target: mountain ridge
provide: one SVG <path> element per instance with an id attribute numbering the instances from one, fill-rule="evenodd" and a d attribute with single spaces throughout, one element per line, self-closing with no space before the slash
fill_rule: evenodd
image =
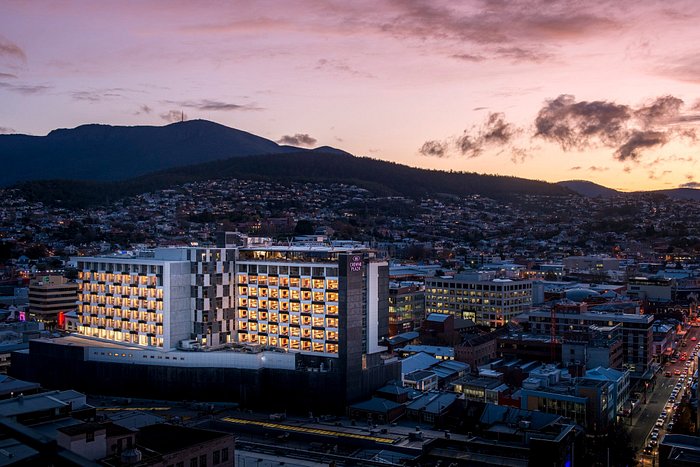
<path id="1" fill-rule="evenodd" d="M 280 145 L 275 142 L 250 133 L 205 120 L 191 120 L 162 126 L 116 126 L 101 124 L 87 124 L 72 128 L 54 129 L 45 136 L 36 136 L 16 134 L 0 135 L 0 162 L 4 168 L 0 175 L 0 186 L 30 180 L 56 179 L 95 180 L 109 181 L 126 179 L 179 166 L 186 166 L 210 161 L 257 154 L 276 154 L 303 151 L 308 149 Z"/>

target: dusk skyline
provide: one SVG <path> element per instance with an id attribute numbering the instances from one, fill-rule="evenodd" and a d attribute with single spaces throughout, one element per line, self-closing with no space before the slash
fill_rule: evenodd
<path id="1" fill-rule="evenodd" d="M 504 174 L 549 181 L 585 179 L 623 190 L 699 187 L 697 126 L 700 116 L 699 3 L 691 1 L 653 2 L 461 2 L 458 7 L 449 2 L 215 2 L 3 2 L 0 22 L 0 132 L 44 135 L 55 128 L 67 128 L 89 123 L 121 125 L 162 125 L 182 118 L 211 120 L 286 144 L 308 147 L 330 145 L 352 153 L 425 168 Z"/>

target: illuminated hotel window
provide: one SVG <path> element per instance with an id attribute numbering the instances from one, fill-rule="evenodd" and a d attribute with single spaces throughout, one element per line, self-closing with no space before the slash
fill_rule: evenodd
<path id="1" fill-rule="evenodd" d="M 338 340 L 338 333 L 334 331 L 327 331 L 326 335 L 328 340 Z"/>
<path id="2" fill-rule="evenodd" d="M 313 352 L 324 352 L 324 345 L 321 343 L 315 343 L 315 341 L 312 345 Z"/>
<path id="3" fill-rule="evenodd" d="M 269 321 L 272 322 L 278 322 L 278 314 L 273 312 L 269 314 Z"/>
<path id="4" fill-rule="evenodd" d="M 338 288 L 338 280 L 334 279 L 328 279 L 327 282 L 327 289 L 333 290 L 337 290 Z"/>
<path id="5" fill-rule="evenodd" d="M 269 332 L 273 334 L 278 334 L 279 329 L 277 325 L 272 324 L 270 325 L 269 326 Z"/>
<path id="6" fill-rule="evenodd" d="M 268 301 L 266 300 L 261 299 L 259 302 L 259 308 L 263 309 L 267 309 L 268 305 Z"/>
<path id="7" fill-rule="evenodd" d="M 247 310 L 242 309 L 238 311 L 239 318 L 243 319 L 247 318 Z"/>
<path id="8" fill-rule="evenodd" d="M 293 340 L 293 339 L 289 341 L 289 347 L 294 350 L 299 350 L 300 348 L 300 342 L 297 340 Z"/>
<path id="9" fill-rule="evenodd" d="M 330 301 L 338 301 L 338 293 L 336 292 L 328 292 L 327 295 L 327 300 Z"/>
<path id="10" fill-rule="evenodd" d="M 279 298 L 279 290 L 274 288 L 273 289 L 269 289 L 269 297 L 272 298 Z"/>
<path id="11" fill-rule="evenodd" d="M 289 311 L 289 302 L 280 302 L 280 310 L 283 311 Z"/>
<path id="12" fill-rule="evenodd" d="M 274 336 L 270 336 L 269 339 L 269 344 L 272 346 L 278 346 L 278 338 Z"/>
<path id="13" fill-rule="evenodd" d="M 314 279 L 312 282 L 312 284 L 314 289 L 320 289 L 324 288 L 324 280 L 322 279 Z"/>
<path id="14" fill-rule="evenodd" d="M 307 328 L 302 328 L 301 331 L 301 336 L 305 338 L 310 338 L 311 336 L 311 330 Z"/>
<path id="15" fill-rule="evenodd" d="M 289 278 L 287 277 L 280 277 L 280 286 L 285 287 L 289 287 Z"/>
<path id="16" fill-rule="evenodd" d="M 324 305 L 316 304 L 314 304 L 313 307 L 313 313 L 316 314 L 323 314 L 325 311 Z"/>
<path id="17" fill-rule="evenodd" d="M 249 302 L 249 307 L 256 308 L 258 307 L 258 303 L 257 299 L 250 299 Z"/>
<path id="18" fill-rule="evenodd" d="M 304 278 L 302 279 L 301 280 L 301 287 L 304 288 L 311 288 L 311 279 L 309 278 Z"/>
<path id="19" fill-rule="evenodd" d="M 248 278 L 248 283 L 251 284 L 257 284 L 257 275 L 249 275 Z"/>
<path id="20" fill-rule="evenodd" d="M 263 321 L 268 319 L 268 313 L 264 311 L 260 311 L 259 314 L 259 319 Z"/>
<path id="21" fill-rule="evenodd" d="M 314 327 L 323 327 L 324 325 L 324 319 L 322 318 L 318 318 L 314 317 L 312 322 Z"/>
<path id="22" fill-rule="evenodd" d="M 296 315 L 291 315 L 290 320 L 291 324 L 295 325 L 299 325 L 300 321 L 300 317 Z"/>
<path id="23" fill-rule="evenodd" d="M 259 275 L 258 278 L 258 284 L 261 285 L 266 285 L 267 283 L 267 276 L 261 275 Z"/>
<path id="24" fill-rule="evenodd" d="M 291 293 L 291 298 L 294 300 L 299 300 L 300 298 L 300 292 L 297 290 L 292 290 Z"/>
<path id="25" fill-rule="evenodd" d="M 254 322 L 250 322 L 249 325 L 249 329 L 252 331 L 257 331 L 258 329 L 258 323 Z"/>
<path id="26" fill-rule="evenodd" d="M 314 292 L 313 295 L 313 300 L 316 301 L 324 301 L 324 293 L 322 292 Z"/>
<path id="27" fill-rule="evenodd" d="M 338 307 L 334 305 L 331 305 L 327 306 L 327 314 L 332 315 L 337 315 L 338 313 Z"/>
<path id="28" fill-rule="evenodd" d="M 300 279 L 298 278 L 293 277 L 289 279 L 289 283 L 290 287 L 293 287 L 298 288 L 300 285 Z"/>
<path id="29" fill-rule="evenodd" d="M 301 308 L 302 306 L 301 311 L 305 313 L 310 313 L 311 311 L 311 305 L 307 303 L 302 303 Z"/>
<path id="30" fill-rule="evenodd" d="M 314 330 L 312 334 L 314 339 L 316 339 L 320 340 L 324 339 L 324 331 L 320 330 Z"/>
<path id="31" fill-rule="evenodd" d="M 286 348 L 289 346 L 289 342 L 290 342 L 288 338 L 281 338 L 280 341 L 280 346 Z"/>
<path id="32" fill-rule="evenodd" d="M 301 344 L 301 350 L 304 351 L 311 351 L 311 343 L 308 341 L 302 341 Z"/>
<path id="33" fill-rule="evenodd" d="M 326 352 L 331 353 L 338 353 L 338 345 L 336 344 L 326 344 Z"/>
<path id="34" fill-rule="evenodd" d="M 284 323 L 288 323 L 289 321 L 289 315 L 285 313 L 281 314 L 280 315 L 280 322 Z"/>
<path id="35" fill-rule="evenodd" d="M 306 326 L 307 326 L 311 324 L 311 318 L 308 316 L 302 316 L 301 319 L 301 323 Z"/>
<path id="36" fill-rule="evenodd" d="M 306 301 L 311 300 L 311 292 L 307 291 L 303 291 L 301 294 L 301 299 Z"/>
<path id="37" fill-rule="evenodd" d="M 246 284 L 247 282 L 247 275 L 245 274 L 239 274 L 237 280 L 238 283 L 241 284 Z"/>
<path id="38" fill-rule="evenodd" d="M 238 294 L 241 295 L 248 295 L 248 288 L 245 286 L 239 286 L 238 289 Z"/>
<path id="39" fill-rule="evenodd" d="M 278 284 L 278 278 L 275 276 L 272 276 L 268 277 L 268 284 L 271 286 L 277 286 Z"/>
<path id="40" fill-rule="evenodd" d="M 248 342 L 248 335 L 245 333 L 238 333 L 238 338 L 240 342 Z"/>
<path id="41" fill-rule="evenodd" d="M 286 326 L 280 326 L 280 330 L 279 334 L 284 336 L 288 336 L 289 334 L 289 328 Z"/>
<path id="42" fill-rule="evenodd" d="M 268 304 L 268 308 L 271 310 L 278 310 L 279 308 L 279 302 L 275 301 L 270 301 Z"/>
<path id="43" fill-rule="evenodd" d="M 257 287 L 254 287 L 250 286 L 248 292 L 249 292 L 248 295 L 252 297 L 258 295 L 258 291 Z"/>
<path id="44" fill-rule="evenodd" d="M 268 293 L 268 289 L 266 288 L 261 288 L 260 287 L 259 292 L 260 297 L 267 297 Z"/>
<path id="45" fill-rule="evenodd" d="M 299 337 L 300 335 L 300 328 L 296 327 L 291 327 L 290 330 L 291 336 L 295 337 Z"/>
<path id="46" fill-rule="evenodd" d="M 280 291 L 280 298 L 285 299 L 289 299 L 289 290 L 283 289 L 281 290 Z"/>
<path id="47" fill-rule="evenodd" d="M 267 336 L 259 336 L 259 343 L 262 345 L 267 345 L 268 340 Z"/>
<path id="48" fill-rule="evenodd" d="M 290 305 L 291 311 L 294 312 L 300 312 L 300 304 L 296 302 L 292 302 Z"/>

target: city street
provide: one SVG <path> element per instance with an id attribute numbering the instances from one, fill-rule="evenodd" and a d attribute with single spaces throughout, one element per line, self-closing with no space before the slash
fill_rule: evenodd
<path id="1" fill-rule="evenodd" d="M 637 449 L 642 465 L 659 465 L 652 459 L 653 456 L 644 454 L 643 449 L 649 442 L 649 436 L 657 420 L 664 409 L 673 390 L 681 376 L 675 374 L 678 370 L 683 376 L 686 371 L 686 362 L 691 362 L 690 368 L 693 372 L 696 367 L 696 359 L 691 356 L 699 340 L 693 341 L 692 338 L 700 339 L 700 327 L 691 327 L 685 337 L 686 347 L 678 346 L 679 353 L 688 352 L 688 358 L 685 362 L 678 359 L 676 363 L 665 365 L 658 374 L 655 387 L 647 395 L 647 404 L 642 403 L 642 409 L 632 417 L 632 425 L 630 431 L 633 446 Z M 659 433 L 659 441 L 663 438 L 674 411 L 669 410 L 664 424 Z M 676 397 L 676 402 L 680 402 L 683 391 Z M 690 376 L 686 376 L 685 383 L 692 377 L 692 371 Z M 671 376 L 666 376 L 667 372 L 671 372 Z"/>

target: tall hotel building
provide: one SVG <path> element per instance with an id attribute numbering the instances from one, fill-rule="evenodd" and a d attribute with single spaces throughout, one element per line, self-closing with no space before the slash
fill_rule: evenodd
<path id="1" fill-rule="evenodd" d="M 529 310 L 532 304 L 532 282 L 525 280 L 496 279 L 483 272 L 473 274 L 460 274 L 453 277 L 432 277 L 426 279 L 425 293 L 426 299 L 426 314 L 433 313 L 448 313 L 460 318 L 473 320 L 476 324 L 488 326 L 494 328 L 504 325 L 514 317 L 519 314 Z"/>
<path id="2" fill-rule="evenodd" d="M 149 253 L 72 258 L 78 270 L 78 336 L 32 341 L 29 351 L 13 356 L 12 375 L 40 382 L 47 387 L 61 387 L 68 384 L 84 391 L 132 396 L 208 400 L 232 400 L 273 410 L 305 410 L 342 412 L 346 405 L 366 396 L 400 375 L 400 364 L 378 344 L 388 335 L 389 313 L 388 262 L 377 258 L 373 250 L 352 242 L 281 245 L 255 244 L 249 238 L 241 244 L 227 237 L 217 247 L 159 248 Z M 279 387 L 285 387 L 284 397 L 279 397 Z"/>

